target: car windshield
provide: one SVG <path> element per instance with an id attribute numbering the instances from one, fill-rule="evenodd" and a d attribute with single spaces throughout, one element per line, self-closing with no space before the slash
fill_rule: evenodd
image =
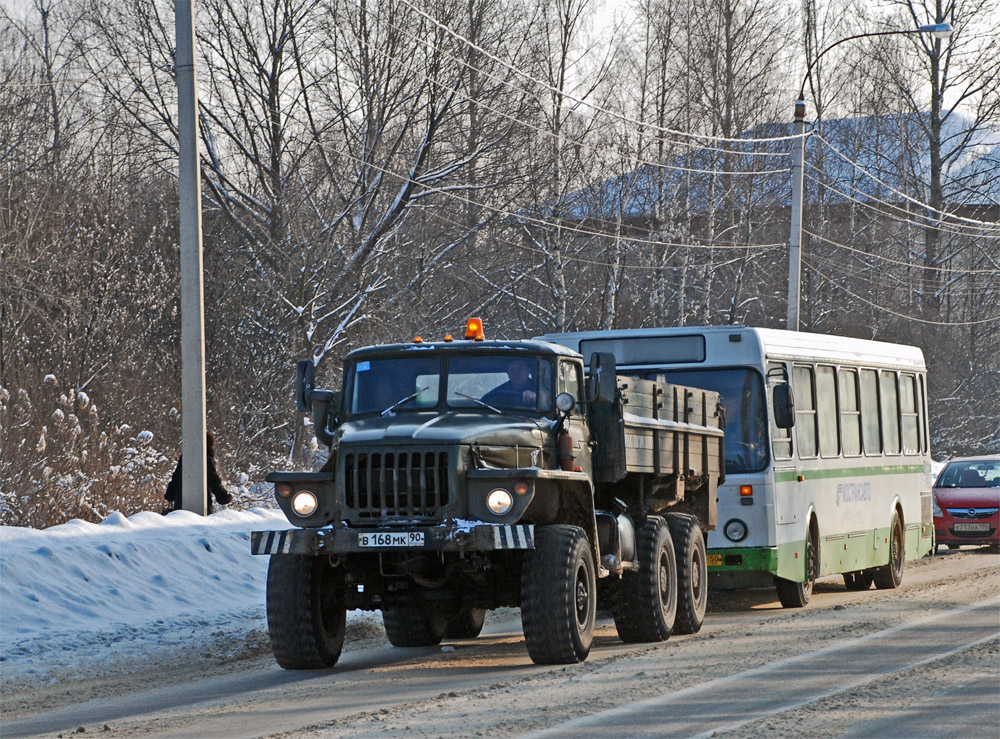
<path id="1" fill-rule="evenodd" d="M 949 463 L 942 471 L 934 486 L 941 488 L 975 488 L 1000 487 L 1000 460 L 993 461 L 987 460 L 983 461 L 958 461 Z"/>
<path id="2" fill-rule="evenodd" d="M 674 371 L 660 371 L 646 375 L 650 380 L 662 375 L 666 382 L 718 392 L 725 408 L 726 420 L 724 443 L 726 473 L 758 472 L 765 469 L 769 463 L 767 415 L 762 377 L 757 372 L 742 368 Z"/>
<path id="3" fill-rule="evenodd" d="M 345 386 L 345 409 L 349 415 L 372 413 L 390 413 L 424 410 L 438 405 L 442 386 L 446 389 L 447 406 L 454 408 L 474 408 L 500 412 L 504 410 L 547 411 L 552 409 L 553 387 L 553 363 L 545 357 L 531 356 L 518 353 L 449 357 L 445 363 L 440 355 L 429 355 L 363 359 L 347 366 Z"/>

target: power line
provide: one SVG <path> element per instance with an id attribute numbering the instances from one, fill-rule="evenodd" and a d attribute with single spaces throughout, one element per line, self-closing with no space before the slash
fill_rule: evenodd
<path id="1" fill-rule="evenodd" d="M 637 120 L 623 114 L 611 111 L 570 94 L 536 78 L 513 65 L 506 62 L 440 22 L 406 0 L 400 0 L 401 4 L 405 5 L 440 29 L 460 42 L 481 53 L 525 79 L 549 92 L 553 92 L 572 102 L 585 106 L 596 112 L 603 113 L 627 123 L 638 125 L 672 135 L 699 140 L 720 143 L 765 143 L 789 141 L 799 138 L 806 138 L 808 134 L 746 139 L 742 138 L 727 138 L 681 131 Z M 354 4 L 363 12 L 368 12 L 358 4 Z M 752 152 L 747 152 L 748 155 L 758 155 Z M 762 153 L 761 155 L 774 155 Z"/>
<path id="2" fill-rule="evenodd" d="M 910 315 L 897 312 L 876 303 L 853 292 L 826 275 L 813 264 L 809 258 L 803 256 L 803 260 L 811 270 L 825 281 L 844 292 L 853 298 L 861 301 L 878 310 L 900 318 L 928 325 L 947 326 L 962 326 L 981 325 L 993 323 L 1000 324 L 1000 316 L 972 321 L 934 321 L 920 318 Z"/>

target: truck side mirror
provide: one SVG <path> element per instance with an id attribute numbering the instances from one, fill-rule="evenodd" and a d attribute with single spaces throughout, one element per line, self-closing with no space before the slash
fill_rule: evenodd
<path id="1" fill-rule="evenodd" d="M 297 364 L 296 403 L 298 412 L 303 413 L 309 412 L 311 407 L 310 400 L 310 396 L 314 388 L 314 380 L 315 366 L 311 360 L 301 360 Z"/>
<path id="2" fill-rule="evenodd" d="M 774 385 L 772 393 L 775 423 L 778 428 L 788 429 L 793 427 L 795 422 L 795 409 L 793 395 L 791 385 L 787 383 Z"/>
<path id="3" fill-rule="evenodd" d="M 616 359 L 614 353 L 606 352 L 594 352 L 591 356 L 588 378 L 588 401 L 610 403 L 614 403 L 618 391 L 616 369 Z"/>
<path id="4" fill-rule="evenodd" d="M 330 427 L 331 415 L 331 410 L 334 429 L 339 423 L 338 415 L 340 411 L 341 393 L 327 390 L 315 390 L 310 394 L 313 427 L 314 433 L 318 441 L 329 447 L 334 438 Z"/>

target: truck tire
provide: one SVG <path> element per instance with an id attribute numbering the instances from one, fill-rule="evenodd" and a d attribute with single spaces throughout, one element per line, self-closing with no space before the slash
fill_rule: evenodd
<path id="1" fill-rule="evenodd" d="M 420 647 L 437 645 L 442 641 L 447 625 L 447 619 L 428 605 L 420 604 L 411 599 L 397 605 L 382 607 L 383 623 L 387 637 L 391 644 L 397 647 Z"/>
<path id="2" fill-rule="evenodd" d="M 472 608 L 463 611 L 452 619 L 448 621 L 445 632 L 445 637 L 451 639 L 468 639 L 477 637 L 481 633 L 485 620 L 486 610 L 481 608 Z"/>
<path id="3" fill-rule="evenodd" d="M 873 569 L 873 580 L 877 589 L 894 589 L 901 583 L 905 544 L 902 523 L 897 512 L 894 511 L 891 519 L 889 549 L 889 560 L 887 564 Z"/>
<path id="4" fill-rule="evenodd" d="M 521 613 L 523 630 L 529 655 L 535 664 L 569 664 L 581 662 L 588 656 L 592 642 L 596 619 L 596 573 L 590 544 L 583 530 L 576 526 L 553 525 L 535 528 L 535 548 L 526 552 L 522 572 Z"/>
<path id="5" fill-rule="evenodd" d="M 612 600 L 612 612 L 619 636 L 625 642 L 630 643 L 663 641 L 669 638 L 674 628 L 677 609 L 677 571 L 674 545 L 668 524 L 660 517 L 650 516 L 638 533 L 637 551 L 639 567 L 638 572 L 625 572 L 615 589 Z"/>
<path id="6" fill-rule="evenodd" d="M 270 559 L 267 578 L 266 603 L 268 629 L 273 653 L 278 664 L 285 669 L 318 669 L 334 666 L 338 660 L 343 646 L 346 622 L 346 610 L 342 580 L 324 558 L 301 555 L 273 554 Z"/>
<path id="7" fill-rule="evenodd" d="M 695 634 L 701 629 L 706 614 L 708 595 L 707 558 L 705 540 L 696 517 L 684 514 L 668 514 L 667 519 L 675 548 L 678 586 L 677 611 L 673 632 L 679 634 Z"/>

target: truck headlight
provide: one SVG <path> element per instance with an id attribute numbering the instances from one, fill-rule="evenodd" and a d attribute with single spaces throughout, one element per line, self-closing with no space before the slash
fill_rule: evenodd
<path id="1" fill-rule="evenodd" d="M 307 517 L 312 515 L 318 509 L 318 501 L 316 495 L 308 491 L 300 491 L 293 496 L 291 506 L 295 513 L 302 517 Z"/>
<path id="2" fill-rule="evenodd" d="M 499 516 L 507 514 L 511 509 L 513 505 L 513 498 L 510 492 L 501 488 L 496 488 L 489 493 L 487 497 L 487 506 L 492 513 Z"/>

